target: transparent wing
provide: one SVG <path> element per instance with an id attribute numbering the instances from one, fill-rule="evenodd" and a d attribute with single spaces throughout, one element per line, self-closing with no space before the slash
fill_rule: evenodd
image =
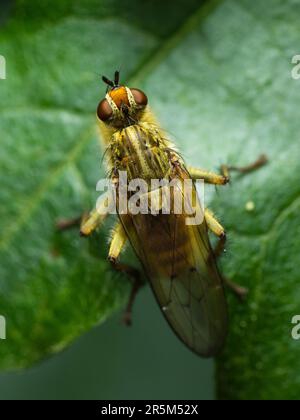
<path id="1" fill-rule="evenodd" d="M 227 334 L 227 310 L 223 287 L 223 282 L 216 265 L 209 241 L 206 223 L 188 226 L 185 219 L 190 216 L 190 211 L 183 214 L 133 215 L 119 215 L 132 245 L 144 268 L 163 314 L 176 334 L 191 350 L 204 357 L 210 357 L 218 353 L 222 347 Z M 193 187 L 193 198 L 196 202 L 198 211 L 202 211 L 200 205 L 195 187 Z"/>

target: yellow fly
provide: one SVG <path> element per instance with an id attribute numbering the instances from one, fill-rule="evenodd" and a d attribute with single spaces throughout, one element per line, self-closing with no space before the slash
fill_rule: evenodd
<path id="1" fill-rule="evenodd" d="M 119 262 L 119 257 L 125 245 L 129 241 L 141 263 L 148 278 L 159 305 L 167 321 L 179 338 L 194 352 L 204 357 L 216 355 L 222 348 L 227 334 L 227 311 L 223 285 L 225 281 L 217 268 L 216 258 L 223 250 L 226 238 L 225 231 L 209 210 L 202 210 L 194 183 L 195 179 L 202 179 L 206 183 L 217 185 L 225 185 L 230 181 L 229 174 L 231 169 L 247 172 L 265 163 L 265 157 L 260 158 L 255 164 L 246 168 L 222 167 L 221 175 L 187 167 L 173 144 L 159 126 L 148 105 L 148 99 L 145 93 L 138 89 L 119 85 L 119 72 L 116 72 L 113 82 L 104 76 L 103 81 L 108 85 L 106 97 L 98 104 L 97 114 L 100 128 L 106 151 L 106 160 L 109 172 L 109 177 L 116 190 L 115 200 L 118 216 L 118 221 L 113 231 L 108 257 L 115 268 L 128 274 L 133 280 L 133 286 L 125 317 L 127 323 L 131 322 L 131 311 L 134 297 L 141 284 L 139 272 L 135 269 Z M 144 180 L 149 187 L 148 198 L 149 205 L 156 200 L 156 213 L 145 214 L 120 211 L 120 173 L 126 173 L 128 183 L 137 178 Z M 185 193 L 183 186 L 184 180 L 190 180 L 192 185 L 190 207 L 202 211 L 203 221 L 199 224 L 188 224 L 187 219 L 192 213 L 186 209 L 176 213 L 173 208 L 178 194 L 183 197 Z M 172 210 L 167 215 L 162 210 L 162 196 L 153 197 L 151 179 L 180 180 L 171 191 Z M 109 212 L 106 198 L 81 224 L 81 234 L 87 236 L 100 226 Z M 220 238 L 217 249 L 213 251 L 208 236 L 209 229 Z M 231 287 L 242 296 L 245 290 L 230 282 Z M 127 192 L 126 200 L 131 198 L 133 193 Z M 159 188 L 160 195 L 164 187 Z"/>

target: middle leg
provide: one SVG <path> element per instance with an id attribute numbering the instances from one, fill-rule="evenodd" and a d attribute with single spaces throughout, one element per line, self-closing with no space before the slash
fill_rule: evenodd
<path id="1" fill-rule="evenodd" d="M 219 258 L 223 253 L 225 248 L 226 240 L 227 239 L 225 230 L 222 226 L 218 221 L 210 210 L 206 209 L 205 212 L 205 219 L 208 227 L 210 231 L 214 233 L 219 239 L 219 241 L 214 251 L 215 258 Z M 244 300 L 248 293 L 247 289 L 239 285 L 224 277 L 224 282 L 234 293 L 240 300 Z"/>
<path id="2" fill-rule="evenodd" d="M 127 241 L 127 237 L 123 227 L 120 221 L 118 221 L 115 227 L 109 251 L 108 258 L 113 268 L 118 271 L 127 274 L 132 281 L 132 286 L 128 302 L 125 311 L 123 315 L 123 322 L 128 326 L 132 324 L 132 310 L 135 299 L 137 294 L 139 290 L 143 285 L 140 272 L 136 269 L 126 264 L 120 263 L 118 259 Z"/>

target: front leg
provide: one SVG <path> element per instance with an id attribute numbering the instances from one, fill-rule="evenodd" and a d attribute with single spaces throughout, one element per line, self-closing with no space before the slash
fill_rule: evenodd
<path id="1" fill-rule="evenodd" d="M 222 226 L 218 221 L 210 210 L 206 209 L 205 212 L 205 219 L 208 227 L 210 231 L 214 233 L 219 239 L 219 241 L 214 251 L 214 255 L 216 258 L 220 257 L 223 253 L 225 248 L 226 240 L 227 239 L 225 230 Z M 223 278 L 225 283 L 238 298 L 243 301 L 248 293 L 247 289 L 237 284 L 226 278 Z"/>
<path id="2" fill-rule="evenodd" d="M 191 167 L 187 168 L 192 179 L 195 180 L 199 179 L 203 179 L 205 183 L 216 185 L 225 185 L 229 183 L 231 176 L 231 172 L 234 171 L 244 174 L 246 174 L 254 171 L 265 165 L 269 161 L 265 155 L 261 155 L 254 163 L 244 167 L 240 167 L 224 165 L 221 166 L 221 174 L 217 174 L 212 172 L 205 171 L 197 168 Z"/>
<path id="3" fill-rule="evenodd" d="M 101 226 L 109 214 L 109 204 L 111 199 L 112 201 L 112 197 L 104 197 L 104 198 L 100 200 L 97 204 L 97 206 L 89 215 L 84 217 L 82 220 L 80 228 L 80 232 L 81 236 L 90 236 L 95 230 Z"/>
<path id="4" fill-rule="evenodd" d="M 127 242 L 127 237 L 123 227 L 119 220 L 114 229 L 113 237 L 112 238 L 108 256 L 108 259 L 111 263 L 114 269 L 120 272 L 125 273 L 129 276 L 132 281 L 132 287 L 126 309 L 123 316 L 123 322 L 127 325 L 132 325 L 132 310 L 136 295 L 143 284 L 140 273 L 137 269 L 129 265 L 118 262 L 118 259 Z"/>
<path id="5" fill-rule="evenodd" d="M 268 159 L 266 155 L 261 155 L 256 161 L 246 166 L 242 167 L 223 165 L 221 167 L 221 171 L 222 175 L 230 180 L 230 174 L 233 170 L 242 174 L 247 174 L 257 170 L 262 167 L 268 163 Z"/>
<path id="6" fill-rule="evenodd" d="M 57 222 L 56 226 L 59 231 L 63 231 L 68 230 L 74 227 L 80 227 L 80 232 L 81 236 L 90 236 L 95 230 L 101 226 L 109 214 L 109 206 L 108 208 L 110 198 L 105 197 L 102 201 L 99 202 L 96 208 L 89 213 L 84 213 L 80 216 L 72 219 L 63 219 Z"/>
<path id="7" fill-rule="evenodd" d="M 194 180 L 203 179 L 205 183 L 209 184 L 218 185 L 224 185 L 228 184 L 230 180 L 229 176 L 222 175 L 200 169 L 192 167 L 188 167 L 188 171 L 192 179 Z"/>

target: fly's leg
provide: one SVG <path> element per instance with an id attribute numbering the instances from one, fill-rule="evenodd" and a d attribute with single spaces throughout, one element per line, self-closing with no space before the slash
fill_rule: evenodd
<path id="1" fill-rule="evenodd" d="M 190 175 L 193 180 L 195 180 L 199 179 L 204 180 L 205 183 L 216 185 L 225 185 L 229 183 L 229 179 L 227 176 L 218 174 L 193 167 L 189 167 L 188 170 Z"/>
<path id="2" fill-rule="evenodd" d="M 240 167 L 224 165 L 221 166 L 221 174 L 218 174 L 211 172 L 192 167 L 188 169 L 190 175 L 194 180 L 199 179 L 203 179 L 205 183 L 216 185 L 227 185 L 230 181 L 230 172 L 235 171 L 244 174 L 246 174 L 256 170 L 265 165 L 269 161 L 265 155 L 261 155 L 255 162 L 250 165 L 244 167 Z"/>
<path id="3" fill-rule="evenodd" d="M 101 201 L 97 204 L 97 208 L 94 209 L 90 214 L 86 213 L 79 217 L 73 219 L 69 219 L 59 221 L 56 225 L 58 230 L 62 231 L 70 229 L 74 227 L 80 227 L 80 234 L 83 236 L 89 236 L 102 224 L 109 213 L 108 202 L 109 198 L 105 198 L 105 199 Z"/>
<path id="4" fill-rule="evenodd" d="M 83 217 L 80 226 L 80 235 L 86 237 L 90 236 L 104 221 L 107 216 L 107 214 L 99 214 L 97 210 L 98 209 L 94 209 L 88 216 L 86 215 Z"/>
<path id="5" fill-rule="evenodd" d="M 206 209 L 205 212 L 205 219 L 209 230 L 219 238 L 219 241 L 214 251 L 214 256 L 217 258 L 221 257 L 225 249 L 226 240 L 227 240 L 225 229 L 223 227 L 218 221 L 215 217 L 213 213 L 208 209 Z"/>
<path id="6" fill-rule="evenodd" d="M 96 209 L 89 213 L 85 213 L 81 216 L 73 219 L 64 219 L 57 222 L 56 226 L 59 231 L 65 231 L 74 228 L 80 228 L 80 232 L 81 236 L 89 236 L 96 228 L 100 226 L 105 219 L 106 215 L 101 214 L 100 215 Z"/>
<path id="7" fill-rule="evenodd" d="M 210 231 L 216 235 L 220 239 L 214 251 L 214 254 L 216 258 L 220 257 L 223 254 L 226 242 L 226 234 L 225 230 L 222 226 L 218 221 L 210 210 L 206 209 L 205 212 L 205 219 L 208 227 Z M 223 279 L 225 283 L 234 293 L 239 299 L 243 301 L 248 293 L 247 289 L 237 284 L 226 278 Z"/>
<path id="8" fill-rule="evenodd" d="M 221 171 L 222 175 L 230 181 L 230 172 L 234 171 L 243 174 L 247 174 L 252 172 L 258 169 L 267 164 L 268 160 L 268 159 L 265 155 L 261 155 L 256 161 L 249 165 L 244 167 L 230 166 L 226 165 L 222 165 L 221 167 Z"/>
<path id="9" fill-rule="evenodd" d="M 236 283 L 225 277 L 224 280 L 225 284 L 237 297 L 241 302 L 244 302 L 249 292 L 249 290 L 248 289 L 243 287 Z"/>
<path id="10" fill-rule="evenodd" d="M 114 269 L 120 272 L 125 273 L 129 276 L 132 281 L 132 286 L 131 291 L 127 305 L 125 311 L 123 315 L 123 322 L 128 326 L 132 324 L 132 310 L 136 295 L 143 284 L 140 273 L 138 270 L 126 264 L 121 263 L 117 261 L 127 241 L 127 237 L 122 224 L 118 222 L 114 230 L 113 236 L 111 241 L 108 258 Z"/>
<path id="11" fill-rule="evenodd" d="M 97 207 L 92 211 L 88 217 L 83 218 L 81 223 L 80 232 L 81 236 L 90 236 L 104 221 L 108 215 L 109 213 L 109 207 L 110 201 L 113 197 L 105 197 L 105 198 L 97 202 Z"/>
<path id="12" fill-rule="evenodd" d="M 83 215 L 72 219 L 62 219 L 57 222 L 56 225 L 57 230 L 62 231 L 68 230 L 74 228 L 76 228 L 80 226 L 82 221 L 86 216 L 85 212 Z"/>

